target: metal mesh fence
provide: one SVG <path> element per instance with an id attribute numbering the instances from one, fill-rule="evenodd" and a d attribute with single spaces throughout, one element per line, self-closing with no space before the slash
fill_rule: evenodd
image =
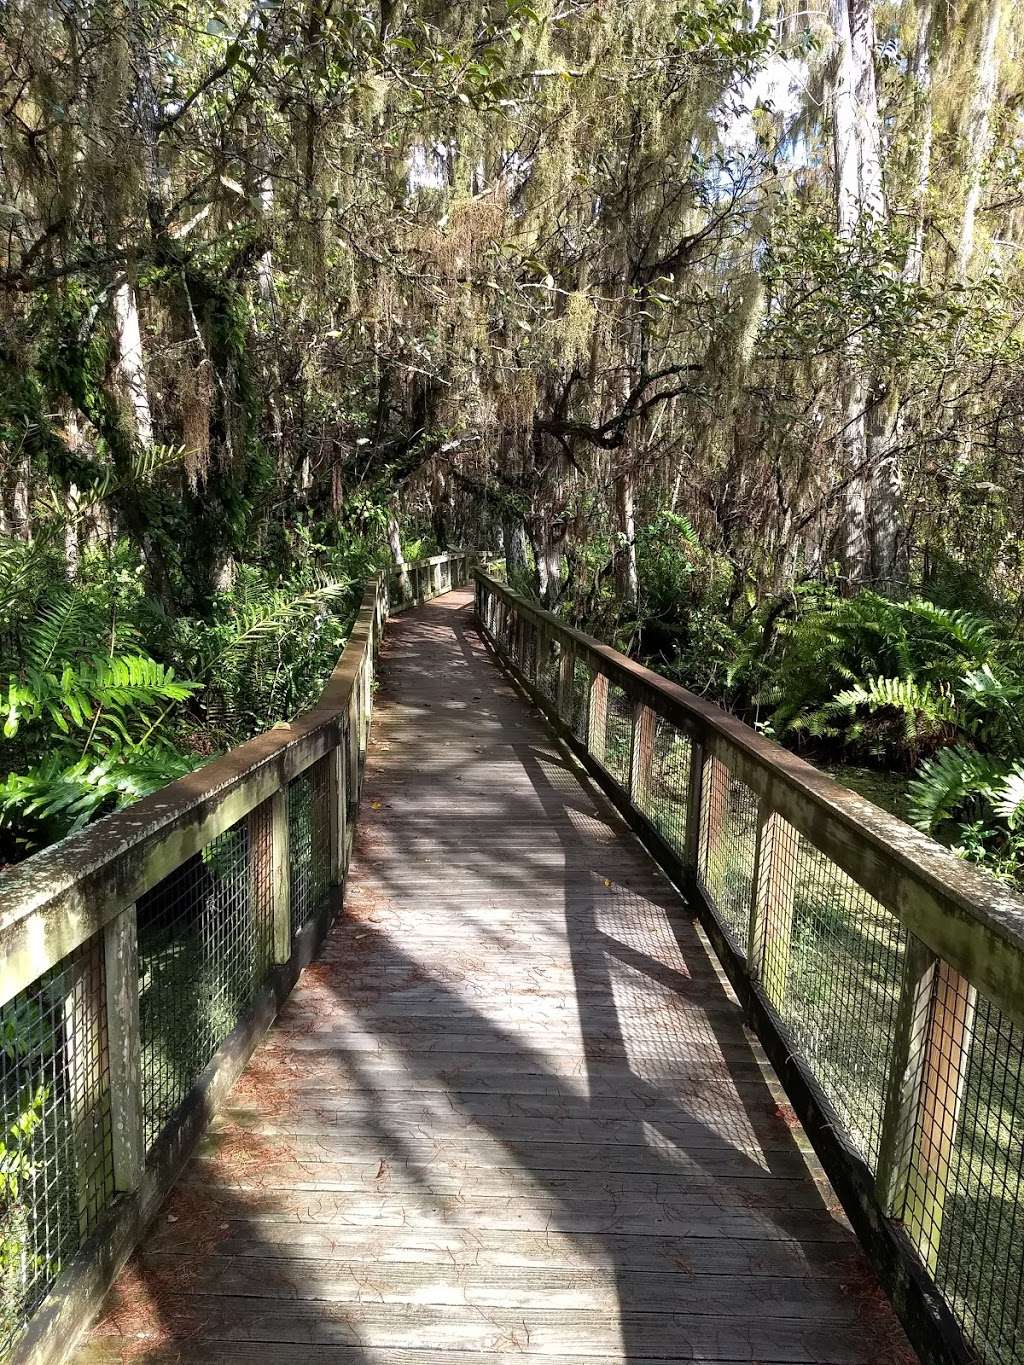
<path id="1" fill-rule="evenodd" d="M 95 936 L 0 1009 L 0 1357 L 5 1359 L 14 1338 L 48 1292 L 58 1274 L 100 1222 L 113 1198 L 114 1185 L 102 935 Z"/>
<path id="2" fill-rule="evenodd" d="M 269 840 L 267 804 L 231 827 L 139 899 L 137 906 L 139 950 L 142 1103 L 147 1147 L 154 1141 L 190 1091 L 222 1042 L 243 1016 L 266 975 L 272 953 L 272 909 L 269 859 L 258 855 Z"/>
<path id="3" fill-rule="evenodd" d="M 603 763 L 606 769 L 619 785 L 625 788 L 629 787 L 632 737 L 633 706 L 623 689 L 610 683 L 607 688 Z"/>
<path id="4" fill-rule="evenodd" d="M 539 691 L 553 704 L 557 702 L 559 669 L 561 649 L 555 638 L 548 631 L 540 631 L 537 649 L 537 672 L 536 683 Z"/>
<path id="5" fill-rule="evenodd" d="M 570 714 L 567 719 L 575 736 L 581 743 L 585 741 L 587 734 L 589 697 L 591 685 L 591 671 L 585 662 L 578 657 L 574 657 L 573 664 L 570 704 Z"/>
<path id="6" fill-rule="evenodd" d="M 288 785 L 288 801 L 291 921 L 293 936 L 317 913 L 327 893 L 330 880 L 329 758 L 324 756 Z"/>
<path id="7" fill-rule="evenodd" d="M 752 791 L 732 775 L 718 759 L 710 758 L 704 765 L 698 862 L 699 882 L 738 952 L 745 955 L 748 940 L 756 838 L 757 802 Z"/>
<path id="8" fill-rule="evenodd" d="M 535 681 L 537 672 L 538 638 L 538 627 L 526 617 L 523 624 L 522 641 L 522 668 L 527 678 L 531 681 Z"/>
<path id="9" fill-rule="evenodd" d="M 653 751 L 650 778 L 647 785 L 646 804 L 641 807 L 662 836 L 680 857 L 685 856 L 688 796 L 693 747 L 686 733 L 658 715 L 654 723 Z"/>
<path id="10" fill-rule="evenodd" d="M 864 890 L 778 816 L 772 816 L 763 831 L 758 894 L 758 919 L 761 941 L 756 950 L 762 984 L 792 1040 L 842 1121 L 843 1127 L 870 1165 L 877 1163 L 890 1063 L 893 1051 L 908 936 L 897 920 Z"/>
<path id="11" fill-rule="evenodd" d="M 898 1213 L 943 1294 L 985 1361 L 1011 1365 L 1024 1363 L 1021 1293 L 1024 1274 L 1024 1032 L 951 969 L 939 964 L 929 1009 L 916 1040 L 922 1067 L 920 1098 L 913 1115 L 909 1159 L 910 1172 Z"/>

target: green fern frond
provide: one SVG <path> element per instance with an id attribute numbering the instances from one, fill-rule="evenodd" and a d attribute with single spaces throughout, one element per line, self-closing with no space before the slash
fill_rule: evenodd
<path id="1" fill-rule="evenodd" d="M 289 595 L 277 592 L 267 594 L 262 602 L 244 607 L 233 624 L 230 634 L 205 666 L 204 672 L 208 673 L 218 664 L 264 640 L 280 636 L 346 595 L 351 588 L 348 582 L 328 581 L 310 591 L 297 595 Z"/>
<path id="2" fill-rule="evenodd" d="M 926 832 L 935 833 L 947 822 L 958 817 L 969 802 L 980 799 L 990 803 L 997 799 L 1006 782 L 1011 766 L 1004 760 L 1000 760 L 961 745 L 944 748 L 925 761 L 908 787 L 908 805 L 913 823 Z"/>
<path id="3" fill-rule="evenodd" d="M 1024 821 L 1024 760 L 1017 760 L 998 791 L 994 805 L 996 813 L 1005 820 L 1011 830 L 1018 829 Z"/>
<path id="4" fill-rule="evenodd" d="M 28 668 L 20 677 L 9 677 L 6 693 L 0 691 L 0 720 L 5 738 L 14 738 L 24 726 L 46 719 L 53 727 L 56 734 L 67 737 L 75 730 L 106 736 L 115 742 L 130 744 L 133 723 L 147 724 L 153 711 L 165 703 L 186 700 L 195 691 L 195 684 L 178 680 L 171 668 L 145 656 L 100 656 L 65 664 L 59 669 Z"/>

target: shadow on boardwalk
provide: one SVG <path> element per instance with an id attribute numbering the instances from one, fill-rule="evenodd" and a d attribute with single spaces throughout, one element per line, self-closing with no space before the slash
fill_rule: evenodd
<path id="1" fill-rule="evenodd" d="M 471 626 L 466 594 L 452 594 L 391 624 L 346 912 L 232 1095 L 230 1105 L 117 1288 L 81 1361 L 407 1362 L 411 1365 L 462 1365 L 532 1355 L 575 1362 L 681 1360 L 879 1365 L 913 1359 L 823 1181 L 817 1177 L 706 950 L 675 896 L 618 821 L 564 759 L 485 653 Z"/>

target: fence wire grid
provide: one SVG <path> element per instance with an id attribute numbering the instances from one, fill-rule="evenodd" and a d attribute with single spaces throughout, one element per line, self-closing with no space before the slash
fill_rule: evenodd
<path id="1" fill-rule="evenodd" d="M 72 1257 L 101 1223 L 115 1197 L 102 935 L 95 936 L 0 1009 L 0 1336 L 0 1358 L 6 1358 L 13 1341 Z"/>

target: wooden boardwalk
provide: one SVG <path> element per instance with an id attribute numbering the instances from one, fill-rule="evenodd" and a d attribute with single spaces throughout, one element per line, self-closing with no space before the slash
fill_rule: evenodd
<path id="1" fill-rule="evenodd" d="M 460 590 L 389 624 L 346 913 L 305 975 L 135 1259 L 115 1286 L 102 1319 L 76 1358 L 85 1365 L 122 1361 L 366 1365 L 502 1365 L 530 1354 L 581 1365 L 610 1361 L 804 1362 L 875 1365 L 914 1360 L 708 953 L 679 901 L 630 834 L 557 748 L 487 654 L 472 627 L 471 593 Z"/>

